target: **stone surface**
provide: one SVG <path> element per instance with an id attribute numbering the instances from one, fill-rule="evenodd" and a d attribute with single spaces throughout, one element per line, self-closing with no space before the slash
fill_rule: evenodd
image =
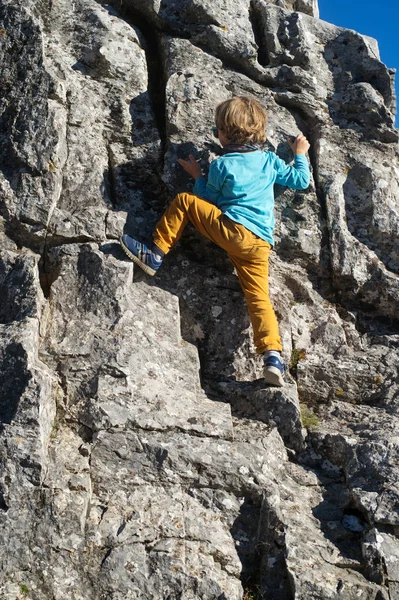
<path id="1" fill-rule="evenodd" d="M 380 62 L 377 41 L 319 20 L 316 0 L 162 1 L 4 0 L 0 7 L 0 293 L 0 597 L 5 600 L 222 600 L 399 599 L 398 379 L 399 171 L 393 72 Z M 264 388 L 261 359 L 254 354 L 248 315 L 238 280 L 225 254 L 189 227 L 154 279 L 147 278 L 126 258 L 117 241 L 122 231 L 145 238 L 175 193 L 193 187 L 176 160 L 193 152 L 205 170 L 220 150 L 211 133 L 215 104 L 234 95 L 254 95 L 269 112 L 267 148 L 291 162 L 287 137 L 303 131 L 310 141 L 311 185 L 304 193 L 276 187 L 276 243 L 270 266 L 271 295 L 280 323 L 289 383 L 282 389 Z"/>

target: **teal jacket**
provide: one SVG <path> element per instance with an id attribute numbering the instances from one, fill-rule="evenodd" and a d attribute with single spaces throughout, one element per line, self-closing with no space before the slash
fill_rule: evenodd
<path id="1" fill-rule="evenodd" d="M 243 153 L 237 152 L 228 153 L 216 159 L 211 163 L 207 181 L 204 177 L 196 180 L 193 190 L 195 195 L 215 205 L 227 216 L 234 221 L 241 224 L 258 236 L 273 245 L 274 215 L 274 184 L 279 184 L 290 188 L 302 190 L 309 186 L 310 176 L 308 161 L 304 155 L 295 155 L 295 166 L 288 165 L 275 154 L 269 151 L 257 151 Z"/>

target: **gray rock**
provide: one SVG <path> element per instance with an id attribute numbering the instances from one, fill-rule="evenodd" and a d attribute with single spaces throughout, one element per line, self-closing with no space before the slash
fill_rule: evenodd
<path id="1" fill-rule="evenodd" d="M 4 24 L 7 52 L 4 56 L 6 74 L 11 68 L 6 61 L 21 49 L 28 54 L 23 60 L 30 79 L 13 80 L 12 91 L 8 94 L 9 104 L 3 120 L 4 136 L 13 130 L 3 151 L 3 175 L 10 183 L 12 191 L 6 205 L 10 220 L 17 220 L 24 230 L 17 235 L 34 238 L 30 243 L 38 247 L 51 240 L 103 240 L 107 233 L 107 218 L 113 207 L 120 209 L 143 197 L 143 181 L 148 179 L 159 159 L 160 140 L 148 96 L 146 59 L 137 31 L 95 2 L 80 1 L 70 8 L 66 2 L 44 16 L 49 21 L 48 28 L 42 31 L 28 7 L 4 5 L 5 17 Z M 78 27 L 73 38 L 70 33 L 78 19 L 93 23 L 87 35 Z M 22 23 L 29 32 L 29 44 L 18 34 Z M 29 109 L 31 89 L 35 90 L 34 112 Z M 133 162 L 136 167 L 126 176 L 127 165 Z M 12 93 L 18 96 L 17 104 L 12 101 Z M 18 110 L 19 103 L 26 108 Z M 153 193 L 150 185 L 147 193 Z"/>
<path id="2" fill-rule="evenodd" d="M 277 600 L 346 599 L 385 600 L 399 597 L 398 558 L 398 279 L 399 170 L 393 72 L 380 62 L 377 41 L 319 20 L 316 0 L 155 2 L 36 1 L 4 0 L 0 8 L 0 61 L 3 77 L 0 95 L 0 594 L 3 599 L 58 600 L 238 600 L 244 596 Z M 269 118 L 266 147 L 291 162 L 287 137 L 303 131 L 311 141 L 312 182 L 305 193 L 276 188 L 276 243 L 270 266 L 270 292 L 280 323 L 289 383 L 282 389 L 266 388 L 262 381 L 262 361 L 254 352 L 249 321 L 239 282 L 225 254 L 189 228 L 154 280 L 139 272 L 116 243 L 123 230 L 145 239 L 173 195 L 192 185 L 176 160 L 192 152 L 206 169 L 219 150 L 211 134 L 215 104 L 234 95 L 253 95 L 266 107 Z"/>

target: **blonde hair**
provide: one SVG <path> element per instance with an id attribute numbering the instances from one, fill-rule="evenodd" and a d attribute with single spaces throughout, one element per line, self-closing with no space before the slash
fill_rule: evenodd
<path id="1" fill-rule="evenodd" d="M 215 123 L 217 128 L 223 132 L 230 142 L 239 144 L 252 143 L 256 143 L 260 144 L 266 141 L 266 131 L 267 117 L 266 112 L 262 105 L 254 98 L 243 96 L 237 96 L 223 102 L 216 107 L 215 116 Z"/>

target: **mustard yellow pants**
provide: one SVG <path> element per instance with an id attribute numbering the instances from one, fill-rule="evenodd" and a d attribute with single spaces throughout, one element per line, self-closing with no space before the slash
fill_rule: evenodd
<path id="1" fill-rule="evenodd" d="M 235 268 L 246 299 L 254 334 L 254 341 L 257 353 L 261 354 L 268 350 L 282 350 L 277 321 L 268 293 L 268 262 L 271 249 L 271 245 L 254 234 L 243 226 L 226 217 L 216 206 L 193 195 L 185 193 L 177 195 L 158 223 L 153 234 L 154 243 L 166 254 L 179 239 L 189 220 L 200 233 L 215 243 L 226 251 Z"/>

